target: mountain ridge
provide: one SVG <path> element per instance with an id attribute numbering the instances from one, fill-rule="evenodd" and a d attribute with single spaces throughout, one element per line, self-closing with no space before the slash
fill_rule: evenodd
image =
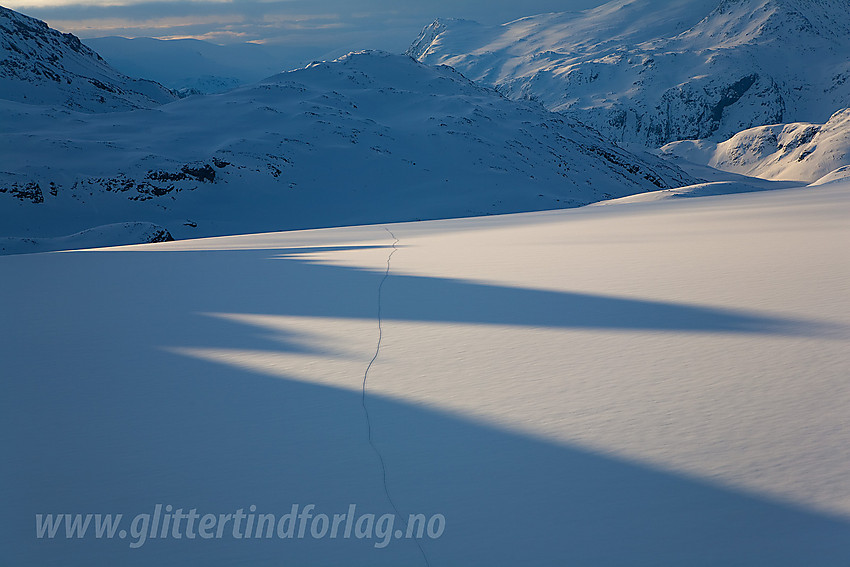
<path id="1" fill-rule="evenodd" d="M 0 99 L 33 104 L 54 105 L 85 112 L 102 112 L 130 110 L 140 108 L 151 108 L 177 99 L 177 95 L 156 82 L 131 78 L 118 72 L 110 66 L 94 51 L 85 45 L 73 34 L 62 33 L 49 27 L 46 23 L 0 6 L 0 95 Z"/>
<path id="2" fill-rule="evenodd" d="M 407 52 L 422 62 L 451 65 L 472 78 L 493 86 L 510 98 L 538 100 L 551 110 L 569 113 L 621 143 L 656 147 L 675 140 L 709 138 L 720 141 L 748 127 L 793 121 L 824 122 L 850 98 L 850 63 L 845 56 L 850 48 L 850 23 L 845 5 L 831 0 L 734 0 L 691 3 L 616 0 L 579 14 L 543 14 L 492 27 L 478 26 L 473 34 L 462 33 L 451 20 L 440 20 L 427 27 Z"/>
<path id="3" fill-rule="evenodd" d="M 20 237 L 49 229 L 64 235 L 97 225 L 141 219 L 164 226 L 175 238 L 435 218 L 444 218 L 572 207 L 608 198 L 693 183 L 693 178 L 658 157 L 637 155 L 616 146 L 586 126 L 527 101 L 510 101 L 491 88 L 474 83 L 452 68 L 426 66 L 406 56 L 360 51 L 331 62 L 318 63 L 222 94 L 192 97 L 149 110 L 93 115 L 68 114 L 17 103 L 0 104 L 10 132 L 0 140 L 0 225 Z"/>

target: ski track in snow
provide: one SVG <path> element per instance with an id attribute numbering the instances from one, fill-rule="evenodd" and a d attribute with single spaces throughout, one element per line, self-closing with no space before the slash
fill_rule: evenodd
<path id="1" fill-rule="evenodd" d="M 391 251 L 387 258 L 386 270 L 378 286 L 377 299 L 377 312 L 378 338 L 375 352 L 364 373 L 361 394 L 361 402 L 366 420 L 368 433 L 368 442 L 378 459 L 381 468 L 383 488 L 388 501 L 392 508 L 397 518 L 403 522 L 405 533 L 407 530 L 407 522 L 402 515 L 390 493 L 387 478 L 387 469 L 385 461 L 380 451 L 374 443 L 372 423 L 366 400 L 367 383 L 369 372 L 379 355 L 383 336 L 382 319 L 382 289 L 389 276 L 392 256 L 398 251 L 397 245 L 399 240 L 392 231 L 384 227 L 387 232 L 394 240 Z M 430 567 L 430 563 L 426 554 L 418 540 L 413 538 L 422 556 L 426 566 Z"/>

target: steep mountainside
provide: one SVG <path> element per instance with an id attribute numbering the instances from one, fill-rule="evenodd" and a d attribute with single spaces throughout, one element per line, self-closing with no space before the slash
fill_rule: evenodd
<path id="1" fill-rule="evenodd" d="M 50 28 L 43 22 L 0 6 L 0 99 L 26 103 L 59 106 L 85 112 L 102 112 L 153 107 L 177 99 L 176 95 L 153 81 L 132 79 L 118 72 L 72 34 L 64 34 Z"/>
<path id="2" fill-rule="evenodd" d="M 603 139 L 595 131 L 533 103 L 510 101 L 491 89 L 478 86 L 450 68 L 426 66 L 405 56 L 366 51 L 273 77 L 261 83 L 217 95 L 189 98 L 148 111 L 92 115 L 47 111 L 40 107 L 5 102 L 0 109 L 9 131 L 0 142 L 0 224 L 9 236 L 67 234 L 92 226 L 131 220 L 143 220 L 160 224 L 176 237 L 513 212 L 576 206 L 608 198 L 693 183 L 693 179 L 658 157 L 634 155 Z"/>
<path id="3" fill-rule="evenodd" d="M 676 158 L 681 158 L 693 163 L 704 164 L 721 170 L 769 179 L 814 182 L 838 170 L 844 170 L 850 163 L 850 109 L 844 109 L 834 114 L 825 124 L 797 123 L 763 126 L 745 130 L 720 143 L 703 140 L 690 140 L 670 143 L 661 148 L 663 154 Z M 830 177 L 836 178 L 837 172 Z"/>
<path id="4" fill-rule="evenodd" d="M 596 9 L 576 14 L 545 14 L 490 28 L 466 22 L 438 21 L 426 28 L 408 52 L 422 62 L 449 64 L 471 78 L 493 85 L 509 97 L 537 99 L 552 110 L 572 112 L 615 140 L 656 146 L 675 140 L 712 138 L 720 141 L 748 127 L 792 121 L 824 122 L 850 98 L 850 11 L 845 0 L 745 0 L 656 2 L 651 0 L 615 0 Z"/>

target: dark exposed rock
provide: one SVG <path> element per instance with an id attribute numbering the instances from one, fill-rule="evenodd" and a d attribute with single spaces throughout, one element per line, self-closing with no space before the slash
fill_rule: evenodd
<path id="1" fill-rule="evenodd" d="M 215 171 L 212 166 L 206 164 L 196 167 L 184 165 L 179 172 L 174 173 L 162 171 L 149 171 L 146 178 L 155 181 L 179 181 L 188 179 L 192 179 L 202 182 L 214 182 L 215 178 Z"/>
<path id="2" fill-rule="evenodd" d="M 174 241 L 173 237 L 168 230 L 162 228 L 155 231 L 150 237 L 148 241 L 150 243 L 167 242 Z"/>
<path id="3" fill-rule="evenodd" d="M 9 188 L 0 186 L 0 193 L 8 193 L 22 201 L 29 201 L 35 204 L 39 204 L 44 202 L 43 194 L 39 184 L 36 182 L 30 182 L 23 185 L 14 182 Z"/>

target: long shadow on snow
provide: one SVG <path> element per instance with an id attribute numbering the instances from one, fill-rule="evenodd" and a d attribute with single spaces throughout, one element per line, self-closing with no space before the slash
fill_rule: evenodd
<path id="1" fill-rule="evenodd" d="M 411 321 L 511 325 L 562 328 L 773 334 L 799 336 L 820 335 L 836 330 L 820 323 L 787 319 L 728 309 L 580 293 L 551 291 L 493 285 L 443 278 L 400 275 L 392 274 L 393 293 L 385 298 L 385 319 Z M 183 304 L 188 311 L 246 313 L 297 316 L 370 319 L 375 318 L 376 298 L 375 271 L 318 264 L 298 259 L 298 254 L 327 250 L 319 247 L 252 251 L 150 252 L 117 253 L 97 252 L 98 256 L 115 254 L 116 269 L 129 275 L 139 272 L 139 281 L 144 281 L 145 257 L 154 253 L 157 267 L 162 273 L 162 290 L 135 290 L 140 301 L 156 301 L 156 293 L 174 293 L 176 286 L 188 287 L 189 292 Z M 339 293 L 340 288 L 351 293 Z"/>
<path id="2" fill-rule="evenodd" d="M 217 539 L 152 539 L 133 551 L 127 539 L 37 540 L 32 522 L 36 513 L 152 513 L 155 503 L 221 515 L 256 504 L 258 513 L 286 514 L 293 504 L 317 504 L 317 513 L 342 513 L 355 503 L 359 513 L 388 513 L 377 464 L 368 444 L 359 393 L 267 376 L 170 354 L 161 346 L 255 346 L 266 339 L 246 335 L 244 327 L 197 316 L 202 312 L 224 312 L 374 318 L 379 273 L 269 260 L 269 252 L 203 253 L 111 253 L 55 255 L 49 262 L 18 256 L 4 275 L 9 291 L 3 302 L 5 336 L 0 344 L 5 378 L 0 385 L 0 421 L 4 459 L 0 488 L 5 511 L 0 520 L 0 564 L 19 565 L 422 565 L 413 544 L 395 539 L 385 550 L 373 548 L 374 540 L 343 539 L 261 540 Z M 376 441 L 388 463 L 390 488 L 403 513 L 445 514 L 445 535 L 422 543 L 433 566 L 567 565 L 832 566 L 850 563 L 850 525 L 845 521 L 562 444 L 547 442 L 401 402 L 369 397 Z M 783 322 L 744 314 L 645 302 L 485 286 L 447 280 L 393 276 L 393 294 L 416 293 L 417 300 L 386 306 L 387 315 L 409 320 L 638 329 L 750 332 L 795 332 Z M 596 307 L 582 316 L 571 312 L 588 302 Z M 489 313 L 475 312 L 495 302 Z"/>

